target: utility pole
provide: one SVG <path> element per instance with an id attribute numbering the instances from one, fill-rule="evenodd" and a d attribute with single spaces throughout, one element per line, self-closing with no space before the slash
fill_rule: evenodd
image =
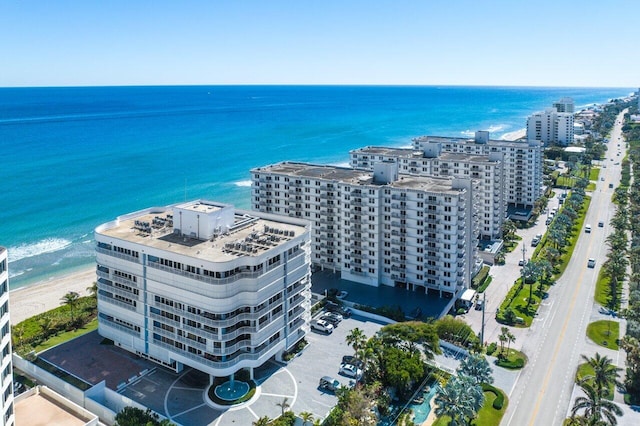
<path id="1" fill-rule="evenodd" d="M 525 243 L 523 240 L 522 253 L 523 267 L 526 262 L 526 248 Z"/>
<path id="2" fill-rule="evenodd" d="M 486 300 L 486 292 L 484 292 L 483 295 L 482 313 L 481 330 L 480 341 L 481 339 L 481 344 L 483 347 L 485 343 L 484 340 L 484 336 L 485 320 Z"/>

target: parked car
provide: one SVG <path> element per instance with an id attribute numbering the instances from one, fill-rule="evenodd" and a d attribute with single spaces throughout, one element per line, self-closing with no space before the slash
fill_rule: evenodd
<path id="1" fill-rule="evenodd" d="M 604 223 L 603 221 L 599 221 L 598 223 L 598 227 L 602 227 L 600 228 L 604 227 Z"/>
<path id="2" fill-rule="evenodd" d="M 334 329 L 339 325 L 340 321 L 339 321 L 334 318 L 327 315 L 323 315 L 319 318 L 320 320 L 332 325 Z"/>
<path id="3" fill-rule="evenodd" d="M 362 370 L 356 367 L 355 365 L 351 364 L 342 364 L 340 368 L 339 373 L 345 376 L 358 379 L 362 376 Z"/>
<path id="4" fill-rule="evenodd" d="M 547 217 L 547 218 L 545 222 L 546 225 L 548 225 L 552 222 L 553 218 L 551 217 Z"/>
<path id="5" fill-rule="evenodd" d="M 342 315 L 336 312 L 327 312 L 323 315 L 332 318 L 339 322 L 343 320 L 344 318 Z"/>
<path id="6" fill-rule="evenodd" d="M 342 359 L 342 363 L 340 364 L 350 364 L 356 366 L 356 367 L 361 369 L 363 366 L 363 362 L 353 356 L 348 355 L 344 355 Z"/>
<path id="7" fill-rule="evenodd" d="M 478 310 L 482 310 L 484 305 L 484 300 L 480 300 L 480 299 L 476 302 L 475 309 Z"/>
<path id="8" fill-rule="evenodd" d="M 350 317 L 352 313 L 350 309 L 342 306 L 334 302 L 330 301 L 326 303 L 325 308 L 326 311 L 338 313 L 342 315 L 344 317 Z"/>
<path id="9" fill-rule="evenodd" d="M 334 329 L 333 325 L 321 319 L 319 319 L 311 321 L 311 329 L 314 330 L 326 333 L 326 334 L 330 334 L 332 333 Z"/>
<path id="10" fill-rule="evenodd" d="M 340 385 L 339 381 L 329 376 L 325 376 L 320 379 L 319 384 L 319 388 L 322 389 L 332 392 L 335 392 L 340 386 Z"/>
<path id="11" fill-rule="evenodd" d="M 590 224 L 586 224 L 588 225 L 585 225 L 585 233 L 591 233 L 591 229 L 592 229 Z"/>
<path id="12" fill-rule="evenodd" d="M 343 290 L 338 293 L 336 297 L 339 299 L 345 299 L 347 297 L 348 293 L 348 292 Z"/>
<path id="13" fill-rule="evenodd" d="M 588 268 L 594 268 L 596 262 L 594 258 L 589 258 L 588 261 L 588 265 L 587 263 Z"/>

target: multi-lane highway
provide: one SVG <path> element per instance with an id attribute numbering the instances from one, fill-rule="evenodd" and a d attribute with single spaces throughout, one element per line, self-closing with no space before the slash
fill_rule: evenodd
<path id="1" fill-rule="evenodd" d="M 571 399 L 575 372 L 582 353 L 591 357 L 594 353 L 592 346 L 587 345 L 586 328 L 593 309 L 593 295 L 598 272 L 606 258 L 607 248 L 605 240 L 611 229 L 609 221 L 615 212 L 611 199 L 614 189 L 608 188 L 611 183 L 615 189 L 620 180 L 621 172 L 620 163 L 625 154 L 625 145 L 621 139 L 621 125 L 622 115 L 620 115 L 611 134 L 608 150 L 599 176 L 605 179 L 597 181 L 595 190 L 590 194 L 592 198 L 585 222 L 592 225 L 592 233 L 586 233 L 582 230 L 571 260 L 563 275 L 551 290 L 551 297 L 546 300 L 527 334 L 521 349 L 529 356 L 529 362 L 518 379 L 511 394 L 509 405 L 502 424 L 517 426 L 528 425 L 561 425 L 573 401 Z M 596 258 L 596 268 L 587 268 L 587 258 Z M 598 227 L 598 221 L 604 221 L 604 227 Z"/>

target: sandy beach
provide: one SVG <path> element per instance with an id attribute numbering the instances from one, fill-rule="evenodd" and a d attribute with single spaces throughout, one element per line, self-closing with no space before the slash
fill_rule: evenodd
<path id="1" fill-rule="evenodd" d="M 57 307 L 61 305 L 61 298 L 70 291 L 74 291 L 83 296 L 89 295 L 87 288 L 91 286 L 96 280 L 95 267 L 88 267 L 88 268 L 71 274 L 44 281 L 22 288 L 10 291 L 9 300 L 10 304 L 9 308 L 11 324 L 15 325 L 28 318 Z"/>
<path id="2" fill-rule="evenodd" d="M 501 138 L 502 140 L 513 141 L 526 137 L 526 128 L 524 128 L 519 130 L 507 133 L 504 134 Z"/>

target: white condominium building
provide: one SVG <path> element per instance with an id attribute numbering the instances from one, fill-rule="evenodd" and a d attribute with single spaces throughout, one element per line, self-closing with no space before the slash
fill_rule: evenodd
<path id="1" fill-rule="evenodd" d="M 0 388 L 1 395 L 0 404 L 0 426 L 15 425 L 14 405 L 12 363 L 11 328 L 9 310 L 9 293 L 8 270 L 8 255 L 7 251 L 4 247 L 0 247 L 0 328 L 1 332 L 0 337 L 0 346 L 2 353 L 0 364 L 1 375 Z"/>
<path id="2" fill-rule="evenodd" d="M 312 263 L 320 267 L 339 271 L 343 279 L 375 286 L 383 285 L 401 287 L 411 290 L 436 293 L 441 296 L 456 295 L 468 286 L 472 277 L 481 265 L 477 252 L 477 181 L 466 179 L 399 175 L 397 162 L 377 162 L 373 172 L 340 167 L 288 162 L 252 169 L 252 205 L 255 210 L 303 218 L 312 221 Z"/>
<path id="3" fill-rule="evenodd" d="M 254 369 L 275 355 L 291 348 L 306 335 L 310 314 L 310 270 L 309 223 L 300 219 L 236 210 L 233 206 L 201 200 L 161 208 L 152 208 L 123 216 L 100 226 L 95 230 L 98 289 L 99 333 L 125 349 L 179 371 L 186 365 L 217 377 L 228 376 L 243 368 Z"/>
<path id="4" fill-rule="evenodd" d="M 459 178 L 469 178 L 477 180 L 480 185 L 478 193 L 480 214 L 479 221 L 480 239 L 499 239 L 502 234 L 502 225 L 506 216 L 506 204 L 504 190 L 504 172 L 502 159 L 503 152 L 492 152 L 487 155 L 471 155 L 447 152 L 441 152 L 440 144 L 431 144 L 421 151 L 408 148 L 367 147 L 350 151 L 350 165 L 354 168 L 373 169 L 373 164 L 382 161 L 393 161 L 398 163 L 399 173 L 426 176 L 449 176 Z"/>
<path id="5" fill-rule="evenodd" d="M 559 112 L 554 108 L 549 108 L 544 111 L 535 113 L 528 117 L 527 122 L 527 139 L 530 141 L 534 140 L 539 141 L 546 145 L 553 143 L 560 145 L 571 145 L 574 141 L 574 116 L 572 112 Z"/>
<path id="6" fill-rule="evenodd" d="M 554 102 L 552 106 L 558 111 L 556 112 L 565 113 L 569 113 L 573 114 L 575 111 L 575 105 L 574 100 L 570 97 L 564 97 L 559 100 Z"/>
<path id="7" fill-rule="evenodd" d="M 493 140 L 489 138 L 489 132 L 483 131 L 477 131 L 474 139 L 431 136 L 424 136 L 413 139 L 413 148 L 417 150 L 431 149 L 430 144 L 438 144 L 443 152 L 463 153 L 469 155 L 488 155 L 492 153 L 501 153 L 504 173 L 504 195 L 506 203 L 515 207 L 532 207 L 537 199 L 542 196 L 543 175 L 542 170 L 543 148 L 541 142 L 533 140 L 517 141 Z"/>

